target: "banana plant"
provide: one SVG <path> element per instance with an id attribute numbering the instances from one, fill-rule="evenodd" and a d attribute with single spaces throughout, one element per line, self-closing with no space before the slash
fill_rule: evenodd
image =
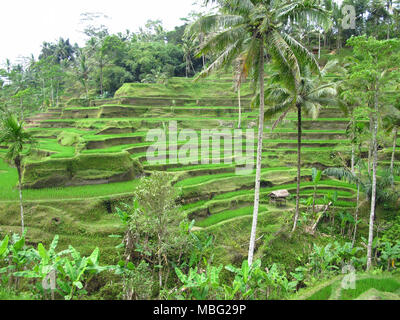
<path id="1" fill-rule="evenodd" d="M 67 300 L 71 300 L 76 292 L 79 295 L 87 293 L 84 287 L 84 283 L 90 280 L 91 277 L 103 271 L 112 269 L 112 266 L 99 266 L 99 249 L 97 246 L 89 257 L 82 257 L 78 251 L 70 245 L 69 249 L 72 259 L 66 259 L 64 265 L 63 263 L 61 273 L 62 277 L 57 283 L 65 294 L 64 297 Z"/>
<path id="2" fill-rule="evenodd" d="M 250 285 L 250 281 L 258 283 L 261 280 L 260 273 L 256 271 L 260 270 L 261 262 L 258 258 L 249 268 L 247 259 L 243 261 L 241 268 L 238 268 L 231 265 L 226 266 L 225 269 L 235 274 L 235 278 L 231 288 L 225 287 L 225 292 L 230 295 L 226 299 L 233 299 L 238 292 L 241 298 L 245 299 L 254 295 L 255 286 Z"/>
<path id="3" fill-rule="evenodd" d="M 381 260 L 387 262 L 387 269 L 389 272 L 390 268 L 390 267 L 395 268 L 395 261 L 399 259 L 400 259 L 400 240 L 399 240 L 393 245 L 389 242 L 385 242 L 380 245 L 382 246 L 381 253 Z"/>
<path id="4" fill-rule="evenodd" d="M 76 293 L 81 294 L 85 293 L 84 284 L 93 275 L 109 269 L 111 267 L 101 267 L 99 264 L 99 250 L 97 247 L 89 257 L 83 257 L 76 249 L 71 246 L 66 250 L 56 252 L 56 248 L 58 243 L 59 238 L 56 234 L 48 250 L 45 247 L 42 243 L 38 244 L 37 250 L 31 249 L 32 255 L 35 262 L 34 267 L 30 270 L 15 272 L 14 277 L 35 278 L 39 280 L 36 284 L 37 291 L 46 297 L 46 290 L 42 284 L 48 280 L 49 275 L 54 271 L 55 282 L 54 287 L 50 288 L 53 300 L 55 291 L 68 300 L 72 299 Z"/>
<path id="5" fill-rule="evenodd" d="M 207 262 L 205 262 L 206 268 L 205 272 L 199 273 L 197 267 L 189 269 L 189 274 L 187 275 L 183 273 L 180 269 L 176 267 L 175 271 L 179 279 L 183 284 L 180 292 L 185 292 L 186 296 L 178 296 L 179 299 L 187 299 L 206 300 L 212 298 L 212 295 L 216 294 L 221 287 L 219 277 L 223 267 L 222 265 L 217 267 L 209 265 Z"/>
<path id="6" fill-rule="evenodd" d="M 26 229 L 22 235 L 16 234 L 11 235 L 11 239 L 7 236 L 2 240 L 1 247 L 2 255 L 6 264 L 6 266 L 0 269 L 0 274 L 7 274 L 4 280 L 8 279 L 9 286 L 13 285 L 17 288 L 19 284 L 19 279 L 14 277 L 13 273 L 17 272 L 24 269 L 28 264 L 34 260 L 34 255 L 31 249 L 25 246 L 25 235 L 27 230 Z"/>
<path id="7" fill-rule="evenodd" d="M 0 259 L 2 260 L 6 258 L 8 251 L 8 247 L 9 237 L 7 234 L 4 239 L 0 242 Z"/>
<path id="8" fill-rule="evenodd" d="M 37 250 L 32 249 L 33 255 L 36 262 L 34 266 L 31 270 L 22 271 L 14 273 L 14 276 L 28 278 L 34 278 L 40 280 L 40 281 L 36 283 L 36 288 L 43 297 L 46 297 L 47 290 L 50 289 L 51 293 L 52 299 L 54 299 L 54 291 L 58 291 L 55 287 L 46 289 L 43 283 L 49 279 L 51 273 L 54 272 L 54 276 L 55 278 L 66 259 L 65 256 L 71 251 L 65 250 L 58 253 L 55 251 L 58 243 L 59 237 L 57 234 L 50 245 L 49 250 L 46 250 L 43 244 L 41 243 L 38 244 Z M 54 279 L 50 279 L 51 282 Z M 51 285 L 55 286 L 55 283 Z"/>

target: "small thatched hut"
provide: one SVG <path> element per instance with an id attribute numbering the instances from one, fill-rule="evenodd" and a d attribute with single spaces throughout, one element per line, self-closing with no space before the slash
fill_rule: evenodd
<path id="1" fill-rule="evenodd" d="M 290 193 L 286 190 L 276 190 L 278 191 L 274 191 L 269 194 L 270 201 L 276 204 L 277 205 L 284 205 L 286 204 L 286 200 L 290 195 Z"/>

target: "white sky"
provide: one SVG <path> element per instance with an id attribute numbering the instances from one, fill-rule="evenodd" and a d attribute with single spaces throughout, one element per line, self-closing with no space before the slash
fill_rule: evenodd
<path id="1" fill-rule="evenodd" d="M 179 18 L 186 17 L 191 11 L 200 9 L 200 5 L 194 4 L 197 0 L 66 0 L 8 0 L 2 2 L 0 21 L 0 39 L 1 43 L 0 54 L 0 64 L 4 63 L 5 59 L 9 58 L 12 62 L 17 62 L 19 57 L 28 57 L 32 52 L 37 59 L 40 52 L 43 41 L 54 42 L 60 37 L 69 38 L 72 44 L 77 43 L 83 46 L 85 37 L 80 31 L 84 29 L 80 21 L 80 14 L 86 12 L 100 12 L 110 17 L 103 22 L 109 29 L 111 33 L 123 32 L 127 29 L 134 32 L 144 25 L 148 19 L 161 19 L 166 30 L 172 30 L 176 26 L 184 24 Z"/>

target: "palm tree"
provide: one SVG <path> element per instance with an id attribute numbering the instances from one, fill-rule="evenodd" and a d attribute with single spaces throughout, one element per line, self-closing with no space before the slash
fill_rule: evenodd
<path id="1" fill-rule="evenodd" d="M 23 126 L 23 122 L 19 122 L 17 118 L 14 115 L 10 114 L 3 119 L 1 124 L 0 139 L 0 145 L 7 145 L 8 149 L 6 154 L 5 159 L 11 163 L 16 167 L 18 174 L 18 184 L 20 203 L 21 218 L 22 234 L 24 231 L 24 213 L 22 195 L 22 164 L 23 152 L 24 146 L 28 144 L 32 147 L 33 141 L 34 142 L 32 137 L 29 133 L 24 130 Z M 28 153 L 29 153 L 31 148 L 29 148 Z"/>
<path id="2" fill-rule="evenodd" d="M 357 199 L 355 215 L 355 223 L 352 243 L 354 246 L 357 228 L 359 208 L 365 203 L 370 202 L 372 197 L 372 192 L 373 178 L 371 174 L 368 170 L 364 162 L 361 158 L 358 158 L 356 164 L 357 172 L 352 172 L 351 168 L 347 167 L 344 161 L 343 162 L 344 167 L 340 168 L 329 168 L 322 171 L 325 175 L 349 182 L 357 185 Z M 390 202 L 395 202 L 398 198 L 398 194 L 388 189 L 392 182 L 392 177 L 390 171 L 383 171 L 380 177 L 377 178 L 376 187 L 376 199 L 375 206 Z M 365 193 L 366 199 L 360 203 L 360 194 L 361 192 Z"/>
<path id="3" fill-rule="evenodd" d="M 271 79 L 272 84 L 267 90 L 267 100 L 271 103 L 272 107 L 267 110 L 265 114 L 266 118 L 270 118 L 277 114 L 281 114 L 272 126 L 272 130 L 285 118 L 290 111 L 297 110 L 297 179 L 296 202 L 296 208 L 292 233 L 296 228 L 299 215 L 300 195 L 301 169 L 302 124 L 302 115 L 303 111 L 315 118 L 318 116 L 320 108 L 327 105 L 337 105 L 336 93 L 336 83 L 323 83 L 322 79 L 326 74 L 330 70 L 338 63 L 335 61 L 331 61 L 320 72 L 321 77 L 314 77 L 309 67 L 305 67 L 299 84 L 296 86 L 296 79 L 289 74 L 276 73 Z"/>
<path id="4" fill-rule="evenodd" d="M 89 89 L 88 85 L 90 69 L 87 61 L 87 57 L 83 50 L 79 48 L 78 54 L 79 52 L 78 58 L 76 62 L 76 75 L 80 83 L 81 83 L 85 90 L 86 98 L 87 100 L 89 97 Z"/>
<path id="5" fill-rule="evenodd" d="M 199 54 L 213 53 L 216 57 L 210 65 L 200 73 L 198 77 L 206 76 L 213 71 L 224 66 L 231 66 L 234 60 L 243 55 L 246 59 L 243 65 L 248 70 L 254 84 L 254 90 L 258 93 L 255 101 L 259 101 L 259 115 L 258 138 L 253 219 L 249 246 L 248 263 L 252 264 L 254 251 L 259 204 L 261 169 L 261 161 L 264 119 L 264 92 L 265 62 L 269 62 L 272 57 L 279 62 L 281 72 L 291 74 L 295 80 L 295 84 L 299 86 L 300 78 L 300 65 L 307 62 L 313 70 L 318 70 L 318 64 L 313 55 L 301 44 L 288 34 L 288 25 L 295 23 L 309 22 L 314 21 L 318 23 L 327 23 L 326 12 L 313 1 L 253 0 L 205 0 L 205 3 L 216 2 L 220 7 L 220 12 L 202 17 L 190 26 L 190 33 L 194 35 L 206 34 L 206 38 L 202 44 Z"/>
<path id="6" fill-rule="evenodd" d="M 246 59 L 245 56 L 240 56 L 235 60 L 234 67 L 234 88 L 236 92 L 237 90 L 238 96 L 238 129 L 242 128 L 241 127 L 241 112 L 242 114 L 241 105 L 241 86 L 248 76 L 246 67 L 244 64 Z"/>

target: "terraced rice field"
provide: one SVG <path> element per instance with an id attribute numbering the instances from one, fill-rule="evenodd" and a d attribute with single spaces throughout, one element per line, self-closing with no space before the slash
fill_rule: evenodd
<path id="1" fill-rule="evenodd" d="M 236 171 L 239 159 L 233 147 L 224 145 L 224 139 L 217 145 L 210 144 L 208 152 L 198 148 L 188 148 L 184 164 L 175 160 L 181 151 L 169 147 L 177 140 L 178 149 L 191 146 L 191 141 L 186 137 L 178 139 L 182 129 L 189 129 L 200 138 L 194 142 L 209 142 L 200 137 L 201 129 L 221 130 L 233 136 L 237 127 L 238 117 L 237 97 L 227 79 L 205 81 L 194 90 L 191 81 L 184 79 L 172 79 L 167 86 L 138 84 L 126 85 L 117 93 L 115 99 L 93 102 L 91 107 L 73 106 L 69 105 L 53 109 L 28 119 L 28 126 L 39 142 L 37 148 L 41 151 L 28 161 L 24 181 L 28 187 L 36 179 L 42 179 L 40 184 L 36 184 L 34 189 L 25 189 L 23 193 L 26 200 L 33 201 L 102 198 L 118 197 L 131 194 L 140 175 L 157 170 L 169 172 L 173 177 L 174 184 L 181 194 L 182 208 L 190 218 L 196 219 L 197 228 L 207 228 L 251 215 L 254 193 L 254 170 L 238 175 Z M 294 199 L 296 184 L 296 169 L 297 135 L 295 114 L 289 114 L 274 131 L 270 130 L 273 119 L 265 124 L 263 147 L 261 190 L 261 214 L 282 210 L 268 203 L 268 194 L 273 190 L 287 189 Z M 311 167 L 325 168 L 334 165 L 330 154 L 337 148 L 347 153 L 350 149 L 345 130 L 349 119 L 338 109 L 328 107 L 322 110 L 318 119 L 304 118 L 302 159 L 303 163 L 301 191 L 302 198 L 312 195 Z M 256 156 L 257 111 L 250 108 L 250 91 L 246 86 L 242 100 L 242 146 L 244 151 L 246 143 L 254 147 L 249 156 Z M 316 191 L 320 199 L 336 190 L 339 198 L 337 205 L 348 208 L 354 207 L 356 186 L 324 177 Z M 0 201 L 17 201 L 16 172 L 0 159 Z M 165 162 L 150 161 L 146 156 L 149 148 L 156 140 L 146 141 L 150 129 L 158 129 L 165 132 L 165 148 L 158 149 L 157 156 L 165 156 Z M 390 152 L 383 149 L 380 156 L 385 161 L 389 161 Z M 63 182 L 53 187 L 52 182 L 62 175 Z M 205 154 L 215 158 L 208 163 L 202 162 Z M 169 130 L 171 121 L 176 122 L 177 131 Z M 290 211 L 294 202 L 290 200 L 284 210 Z M 255 136 L 246 135 L 246 130 L 253 130 Z M 111 165 L 105 165 L 106 161 L 110 161 Z M 0 156 L 5 151 L 0 149 Z"/>

